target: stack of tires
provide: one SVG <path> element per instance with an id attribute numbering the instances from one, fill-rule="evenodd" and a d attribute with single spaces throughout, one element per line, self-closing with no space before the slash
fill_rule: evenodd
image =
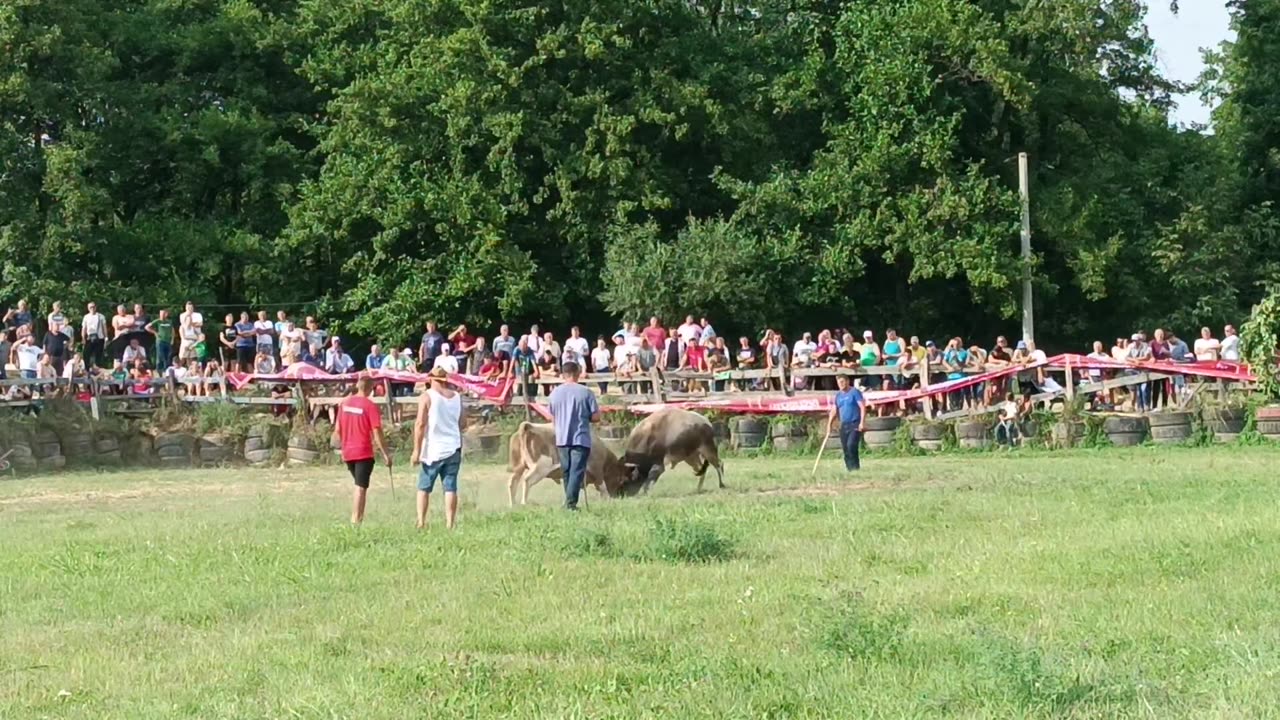
<path id="1" fill-rule="evenodd" d="M 156 460 L 154 438 L 147 433 L 137 432 L 125 435 L 122 444 L 122 455 L 125 462 L 140 464 L 151 464 Z"/>
<path id="2" fill-rule="evenodd" d="M 1259 434 L 1269 441 L 1280 441 L 1280 406 L 1265 406 L 1257 409 L 1255 416 L 1255 428 Z"/>
<path id="3" fill-rule="evenodd" d="M 60 440 L 54 432 L 46 429 L 40 429 L 35 432 L 33 439 L 35 444 L 32 449 L 38 471 L 47 472 L 63 469 L 66 465 L 66 458 L 63 454 Z"/>
<path id="4" fill-rule="evenodd" d="M 9 459 L 15 472 L 25 474 L 34 472 L 38 466 L 33 449 L 31 437 L 23 432 L 12 439 Z"/>
<path id="5" fill-rule="evenodd" d="M 246 437 L 244 447 L 244 457 L 247 463 L 255 467 L 264 467 L 270 464 L 273 448 L 271 442 L 271 426 L 260 424 L 250 428 Z"/>
<path id="6" fill-rule="evenodd" d="M 1062 420 L 1054 424 L 1051 429 L 1052 443 L 1055 448 L 1066 449 L 1075 447 L 1082 442 L 1086 435 L 1086 426 L 1084 422 L 1077 420 Z"/>
<path id="7" fill-rule="evenodd" d="M 92 434 L 88 431 L 77 428 L 70 428 L 61 437 L 62 454 L 66 456 L 69 462 L 76 464 L 87 464 L 92 462 L 95 454 L 94 441 Z"/>
<path id="8" fill-rule="evenodd" d="M 116 435 L 109 433 L 98 433 L 94 438 L 95 464 L 99 466 L 119 466 L 122 462 L 122 452 L 119 440 Z"/>
<path id="9" fill-rule="evenodd" d="M 217 433 L 209 433 L 199 437 L 198 452 L 199 464 L 203 467 L 215 467 L 227 464 L 235 458 L 236 442 L 233 436 Z"/>
<path id="10" fill-rule="evenodd" d="M 309 435 L 294 435 L 289 438 L 286 454 L 288 465 L 293 466 L 315 465 L 320 459 L 320 452 L 315 442 Z"/>
<path id="11" fill-rule="evenodd" d="M 501 445 L 501 436 L 495 432 L 467 432 L 462 435 L 462 447 L 464 455 L 470 458 L 476 458 L 481 457 L 486 458 L 496 456 Z M 616 440 L 606 440 L 612 450 L 614 450 L 613 444 Z"/>
<path id="12" fill-rule="evenodd" d="M 1239 435 L 1244 429 L 1247 420 L 1246 411 L 1242 408 L 1221 407 L 1204 409 L 1203 418 L 1206 426 L 1213 434 L 1215 442 L 1226 443 L 1235 442 Z"/>
<path id="13" fill-rule="evenodd" d="M 184 433 L 162 433 L 155 438 L 154 444 L 161 467 L 168 468 L 183 468 L 190 467 L 195 443 L 194 436 Z"/>
<path id="14" fill-rule="evenodd" d="M 886 416 L 884 417 L 866 417 L 863 423 L 864 431 L 862 438 L 867 448 L 873 451 L 880 450 L 888 450 L 893 448 L 896 442 L 896 435 L 902 423 L 902 418 L 898 416 Z"/>
<path id="15" fill-rule="evenodd" d="M 1140 417 L 1112 415 L 1104 419 L 1103 430 L 1111 444 L 1120 447 L 1127 447 L 1139 445 L 1146 440 L 1148 426 L 1146 417 Z"/>
<path id="16" fill-rule="evenodd" d="M 732 448 L 738 452 L 750 453 L 757 452 L 764 447 L 769 428 L 767 423 L 759 417 L 748 415 L 742 415 L 734 418 L 730 426 Z"/>
<path id="17" fill-rule="evenodd" d="M 992 438 L 992 429 L 986 421 L 978 420 L 966 420 L 955 423 L 955 430 L 958 447 L 966 449 L 984 449 L 990 446 Z"/>
<path id="18" fill-rule="evenodd" d="M 947 429 L 946 425 L 942 423 L 920 422 L 911 425 L 911 436 L 913 444 L 926 451 L 935 452 L 942 450 Z"/>
<path id="19" fill-rule="evenodd" d="M 718 446 L 722 446 L 729 442 L 731 437 L 730 426 L 726 420 L 720 419 L 716 419 L 711 422 L 715 439 Z"/>
<path id="20" fill-rule="evenodd" d="M 802 450 L 807 442 L 807 431 L 804 425 L 798 422 L 774 423 L 771 427 L 772 447 L 775 452 L 791 452 Z"/>
<path id="21" fill-rule="evenodd" d="M 1189 412 L 1175 412 L 1161 412 L 1152 414 L 1147 417 L 1151 438 L 1154 443 L 1169 445 L 1185 443 L 1193 437 L 1193 414 Z"/>

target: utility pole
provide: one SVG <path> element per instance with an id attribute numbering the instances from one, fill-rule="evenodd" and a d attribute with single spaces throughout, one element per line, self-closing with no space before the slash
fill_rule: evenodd
<path id="1" fill-rule="evenodd" d="M 1030 201 L 1028 157 L 1027 153 L 1021 152 L 1018 157 L 1019 165 L 1019 183 L 1021 206 L 1021 254 L 1023 262 L 1022 317 L 1022 332 L 1024 340 L 1034 341 L 1033 297 L 1031 271 L 1032 256 L 1031 248 Z"/>

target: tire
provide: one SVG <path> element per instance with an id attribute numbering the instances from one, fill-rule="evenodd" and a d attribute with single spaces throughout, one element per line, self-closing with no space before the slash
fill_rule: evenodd
<path id="1" fill-rule="evenodd" d="M 931 452 L 938 452 L 942 450 L 943 444 L 942 440 L 916 440 L 915 445 L 924 450 Z"/>
<path id="2" fill-rule="evenodd" d="M 112 466 L 116 466 L 122 463 L 122 458 L 121 453 L 118 449 L 111 451 L 98 453 L 94 461 L 99 465 Z"/>
<path id="3" fill-rule="evenodd" d="M 39 471 L 44 472 L 56 471 L 65 468 L 67 461 L 64 455 L 55 455 L 43 458 L 37 461 L 37 467 Z"/>
<path id="4" fill-rule="evenodd" d="M 1150 432 L 1152 440 L 1159 444 L 1177 444 L 1186 441 L 1192 437 L 1192 428 L 1189 426 L 1160 426 L 1152 427 Z"/>
<path id="5" fill-rule="evenodd" d="M 882 449 L 892 447 L 896 442 L 897 430 L 868 430 L 863 434 L 863 438 L 868 448 L 877 449 Z"/>
<path id="6" fill-rule="evenodd" d="M 1265 436 L 1272 437 L 1280 436 L 1280 420 L 1260 420 L 1256 422 L 1256 428 L 1259 433 Z"/>
<path id="7" fill-rule="evenodd" d="M 260 451 L 268 449 L 265 438 L 261 437 L 255 437 L 251 436 L 246 438 L 244 446 L 244 450 L 246 458 L 250 452 Z"/>
<path id="8" fill-rule="evenodd" d="M 154 445 L 157 451 L 167 447 L 180 447 L 189 450 L 194 446 L 194 440 L 193 436 L 179 433 L 167 433 L 159 435 L 155 438 Z"/>
<path id="9" fill-rule="evenodd" d="M 1113 445 L 1119 447 L 1130 447 L 1140 445 L 1144 442 L 1146 435 L 1144 432 L 1122 432 L 1118 433 L 1107 433 L 1108 438 Z"/>
<path id="10" fill-rule="evenodd" d="M 1153 429 L 1159 427 L 1183 426 L 1190 427 L 1193 419 L 1193 414 L 1189 412 L 1162 412 L 1152 414 L 1147 416 L 1149 427 Z"/>
<path id="11" fill-rule="evenodd" d="M 733 434 L 754 435 L 764 435 L 768 430 L 768 424 L 760 418 L 752 416 L 736 416 L 731 426 Z"/>
<path id="12" fill-rule="evenodd" d="M 730 428 L 728 423 L 723 420 L 712 421 L 713 433 L 717 443 L 721 443 L 730 439 Z"/>
<path id="13" fill-rule="evenodd" d="M 985 422 L 960 422 L 955 424 L 955 432 L 958 440 L 984 440 L 990 438 L 991 430 Z"/>
<path id="14" fill-rule="evenodd" d="M 63 443 L 63 454 L 70 458 L 77 459 L 86 458 L 94 454 L 94 445 L 91 435 L 84 433 L 73 433 L 67 437 L 66 442 Z"/>
<path id="15" fill-rule="evenodd" d="M 1242 418 L 1238 420 L 1227 420 L 1207 418 L 1204 423 L 1208 429 L 1215 434 L 1228 434 L 1237 435 L 1244 430 L 1245 420 Z"/>
<path id="16" fill-rule="evenodd" d="M 1145 434 L 1148 426 L 1145 418 L 1141 417 L 1115 416 L 1109 416 L 1104 420 L 1103 429 L 1107 435 L 1117 434 L 1132 433 Z"/>
<path id="17" fill-rule="evenodd" d="M 190 451 L 186 448 L 174 445 L 167 445 L 157 449 L 156 454 L 163 461 L 177 458 L 190 459 Z"/>
<path id="18" fill-rule="evenodd" d="M 761 448 L 764 444 L 766 439 L 764 433 L 752 433 L 738 432 L 733 435 L 733 446 L 737 449 L 756 449 Z"/>
<path id="19" fill-rule="evenodd" d="M 270 462 L 272 451 L 269 449 L 258 449 L 254 450 L 246 451 L 245 456 L 246 461 L 253 465 L 259 466 L 264 465 Z"/>
<path id="20" fill-rule="evenodd" d="M 54 457 L 61 457 L 62 453 L 61 444 L 56 441 L 42 444 L 37 445 L 34 450 L 34 454 L 37 460 L 42 460 Z"/>
<path id="21" fill-rule="evenodd" d="M 316 452 L 317 448 L 313 439 L 307 436 L 291 436 L 288 441 L 287 448 L 296 449 L 312 452 Z"/>
<path id="22" fill-rule="evenodd" d="M 911 427 L 911 435 L 913 440 L 920 441 L 940 442 L 944 436 L 946 431 L 946 426 L 941 424 L 916 424 Z"/>
<path id="23" fill-rule="evenodd" d="M 320 455 L 318 451 L 295 447 L 290 447 L 287 452 L 287 457 L 291 463 L 302 464 L 313 464 L 319 461 Z"/>
<path id="24" fill-rule="evenodd" d="M 199 457 L 202 463 L 212 463 L 214 464 L 226 462 L 230 459 L 231 455 L 226 448 L 216 447 L 205 447 L 200 449 L 199 453 Z"/>
<path id="25" fill-rule="evenodd" d="M 36 445 L 45 445 L 53 443 L 58 443 L 61 441 L 55 432 L 45 429 L 39 429 L 35 431 L 33 438 Z"/>
<path id="26" fill-rule="evenodd" d="M 866 432 L 879 431 L 896 431 L 898 427 L 902 424 L 902 418 L 897 416 L 885 416 L 883 417 L 866 417 L 863 423 L 864 428 Z"/>
<path id="27" fill-rule="evenodd" d="M 118 452 L 120 448 L 119 440 L 113 436 L 100 436 L 95 440 L 94 447 L 95 451 L 99 454 L 105 454 L 113 452 Z"/>
<path id="28" fill-rule="evenodd" d="M 213 447 L 221 448 L 230 447 L 234 442 L 232 438 L 226 435 L 214 433 L 216 434 L 207 434 L 200 437 L 200 445 L 201 449 Z"/>
<path id="29" fill-rule="evenodd" d="M 807 438 L 799 438 L 788 436 L 782 436 L 772 438 L 773 450 L 780 452 L 791 452 L 803 449 L 806 443 Z"/>
<path id="30" fill-rule="evenodd" d="M 1280 406 L 1274 405 L 1258 408 L 1255 414 L 1255 421 L 1269 420 L 1280 421 Z"/>
<path id="31" fill-rule="evenodd" d="M 160 456 L 160 464 L 162 468 L 186 468 L 190 467 L 190 460 L 188 456 L 174 457 L 168 457 Z"/>
<path id="32" fill-rule="evenodd" d="M 12 454 L 11 456 L 15 461 L 21 459 L 32 459 L 34 456 L 31 446 L 26 444 L 15 444 L 12 448 Z"/>

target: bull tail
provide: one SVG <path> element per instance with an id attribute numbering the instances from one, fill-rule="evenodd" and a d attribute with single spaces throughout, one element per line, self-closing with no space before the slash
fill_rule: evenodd
<path id="1" fill-rule="evenodd" d="M 522 452 L 528 433 L 527 427 L 530 423 L 522 421 L 510 438 L 509 442 L 508 465 L 507 470 L 514 473 L 518 468 L 521 458 L 525 454 Z"/>

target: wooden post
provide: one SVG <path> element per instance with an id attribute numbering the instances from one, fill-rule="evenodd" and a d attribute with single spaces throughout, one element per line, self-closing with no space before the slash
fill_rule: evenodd
<path id="1" fill-rule="evenodd" d="M 91 416 L 96 421 L 101 421 L 101 409 L 99 400 L 98 377 L 91 375 L 87 379 L 89 383 L 91 397 L 90 404 Z"/>
<path id="2" fill-rule="evenodd" d="M 390 379 L 383 378 L 384 397 L 386 402 L 385 415 L 385 420 L 389 426 L 393 421 L 393 408 L 392 404 L 394 401 L 392 394 L 392 389 Z"/>
<path id="3" fill-rule="evenodd" d="M 921 388 L 926 391 L 924 398 L 924 406 L 926 418 L 930 420 L 934 419 L 934 413 L 932 395 L 927 393 L 930 386 L 930 381 L 931 373 L 929 356 L 927 350 L 921 364 L 920 377 Z"/>
<path id="4" fill-rule="evenodd" d="M 303 420 L 308 420 L 309 410 L 307 405 L 305 392 L 300 381 L 294 381 L 292 389 L 297 411 Z"/>
<path id="5" fill-rule="evenodd" d="M 1075 390 L 1074 374 L 1069 357 L 1065 362 L 1065 373 L 1064 377 L 1065 383 L 1065 392 L 1068 405 L 1074 402 Z"/>
<path id="6" fill-rule="evenodd" d="M 661 403 L 665 403 L 666 399 L 665 392 L 664 381 L 656 365 L 649 370 L 652 387 L 652 392 L 655 402 Z"/>

